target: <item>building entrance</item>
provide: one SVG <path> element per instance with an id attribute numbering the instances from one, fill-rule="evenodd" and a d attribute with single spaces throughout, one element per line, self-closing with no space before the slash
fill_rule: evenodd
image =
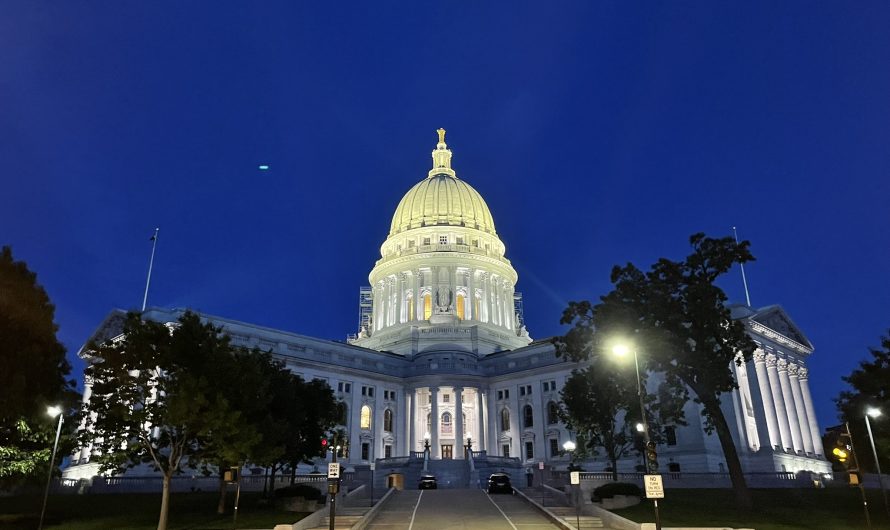
<path id="1" fill-rule="evenodd" d="M 453 445 L 449 444 L 442 444 L 441 449 L 442 459 L 453 459 Z"/>

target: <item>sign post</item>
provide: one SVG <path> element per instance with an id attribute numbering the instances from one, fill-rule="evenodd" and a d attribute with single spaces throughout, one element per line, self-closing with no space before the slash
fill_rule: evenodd
<path id="1" fill-rule="evenodd" d="M 572 471 L 570 474 L 570 483 L 573 487 L 574 492 L 575 496 L 576 516 L 576 528 L 580 528 L 580 506 L 582 499 L 581 500 L 580 481 L 580 472 L 576 471 Z"/>
<path id="2" fill-rule="evenodd" d="M 373 461 L 370 465 L 370 477 L 371 475 L 370 484 L 370 506 L 374 506 L 374 474 L 376 465 Z"/>
<path id="3" fill-rule="evenodd" d="M 334 530 L 335 526 L 335 512 L 336 496 L 339 490 L 340 465 L 336 462 L 332 462 L 328 464 L 328 490 L 330 498 L 329 530 Z M 336 458 L 336 453 L 333 457 Z"/>
<path id="4" fill-rule="evenodd" d="M 644 475 L 644 486 L 646 497 L 653 500 L 655 512 L 656 524 L 656 530 L 661 530 L 660 515 L 659 517 L 658 499 L 664 498 L 664 493 L 662 476 L 657 474 L 653 474 L 649 475 Z"/>

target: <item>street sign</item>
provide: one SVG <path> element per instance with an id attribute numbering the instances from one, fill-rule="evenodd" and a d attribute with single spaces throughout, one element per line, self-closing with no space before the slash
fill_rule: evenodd
<path id="1" fill-rule="evenodd" d="M 646 494 L 646 498 L 655 499 L 659 499 L 664 498 L 664 493 L 662 479 L 662 475 L 644 475 L 644 485 Z"/>
<path id="2" fill-rule="evenodd" d="M 376 468 L 376 464 L 374 463 L 370 463 L 370 471 L 375 471 Z"/>
<path id="3" fill-rule="evenodd" d="M 544 462 L 542 461 L 538 463 L 538 469 L 540 470 L 544 470 L 545 466 Z"/>
<path id="4" fill-rule="evenodd" d="M 339 463 L 328 463 L 328 478 L 340 478 L 340 467 Z"/>
<path id="5" fill-rule="evenodd" d="M 570 471 L 570 484 L 572 485 L 576 485 L 580 484 L 580 472 L 576 471 L 572 471 L 571 473 Z"/>

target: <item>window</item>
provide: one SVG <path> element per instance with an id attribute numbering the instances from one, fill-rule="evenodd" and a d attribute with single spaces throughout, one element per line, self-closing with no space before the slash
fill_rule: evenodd
<path id="1" fill-rule="evenodd" d="M 448 242 L 448 236 L 446 235 L 440 235 L 438 238 L 439 244 L 442 245 L 446 245 Z"/>
<path id="2" fill-rule="evenodd" d="M 423 319 L 427 320 L 431 317 L 432 313 L 432 301 L 431 294 L 428 292 L 423 295 Z"/>
<path id="3" fill-rule="evenodd" d="M 533 411 L 531 405 L 526 405 L 523 409 L 523 425 L 525 428 L 529 428 L 533 427 Z"/>
<path id="4" fill-rule="evenodd" d="M 429 413 L 427 414 L 426 425 L 426 431 L 427 433 L 431 433 L 432 431 L 431 414 Z"/>
<path id="5" fill-rule="evenodd" d="M 549 425 L 553 425 L 559 423 L 559 409 L 558 405 L 554 402 L 550 401 L 547 406 L 547 421 Z"/>
<path id="6" fill-rule="evenodd" d="M 429 245 L 431 244 L 431 240 L 429 237 L 425 237 L 424 239 L 423 237 L 423 245 Z"/>
<path id="7" fill-rule="evenodd" d="M 532 385 L 526 385 L 526 395 L 531 395 L 532 393 Z"/>
<path id="8" fill-rule="evenodd" d="M 456 240 L 456 244 L 461 245 L 465 244 L 464 243 L 464 241 L 463 237 L 457 237 Z"/>
<path id="9" fill-rule="evenodd" d="M 509 391 L 508 389 L 504 389 L 503 392 L 504 399 L 509 399 Z"/>
<path id="10" fill-rule="evenodd" d="M 338 382 L 338 384 L 337 388 L 338 392 L 349 393 L 351 392 L 351 384 L 347 382 Z"/>
<path id="11" fill-rule="evenodd" d="M 673 446 L 677 445 L 676 430 L 675 426 L 666 426 L 664 430 L 665 438 L 667 446 Z"/>
<path id="12" fill-rule="evenodd" d="M 393 421 L 393 414 L 390 408 L 384 411 L 384 421 L 383 430 L 387 432 L 392 432 L 393 428 L 392 429 Z"/>
<path id="13" fill-rule="evenodd" d="M 509 444 L 503 444 L 501 447 L 502 455 L 500 456 L 506 457 L 510 457 L 510 448 Z"/>
<path id="14" fill-rule="evenodd" d="M 374 387 L 366 386 L 362 386 L 362 390 L 361 392 L 363 396 L 372 397 L 374 396 Z"/>
<path id="15" fill-rule="evenodd" d="M 408 240 L 407 244 L 408 248 L 413 248 L 415 245 L 415 241 L 413 240 Z"/>
<path id="16" fill-rule="evenodd" d="M 549 441 L 550 457 L 558 457 L 560 454 L 560 450 L 558 440 L 552 437 Z"/>
<path id="17" fill-rule="evenodd" d="M 371 408 L 365 404 L 361 409 L 360 416 L 360 429 L 371 429 Z"/>
<path id="18" fill-rule="evenodd" d="M 463 294 L 459 293 L 456 298 L 456 307 L 457 317 L 461 320 L 465 320 L 465 298 Z"/>
<path id="19" fill-rule="evenodd" d="M 479 240 L 475 239 L 473 239 L 472 242 L 472 246 L 478 248 L 479 246 Z"/>
<path id="20" fill-rule="evenodd" d="M 668 471 L 674 473 L 679 473 L 681 469 L 679 463 L 674 462 L 670 462 L 668 465 Z"/>
<path id="21" fill-rule="evenodd" d="M 504 399 L 503 395 L 503 391 L 502 390 L 498 390 L 500 391 L 497 391 L 497 400 L 502 400 Z"/>
<path id="22" fill-rule="evenodd" d="M 526 459 L 530 460 L 534 459 L 534 443 L 531 441 L 526 441 L 525 444 L 525 455 Z"/>
<path id="23" fill-rule="evenodd" d="M 347 411 L 348 413 L 347 405 L 342 402 L 338 402 L 336 406 L 337 406 L 337 420 L 338 424 L 343 425 L 348 425 L 348 418 Z"/>
<path id="24" fill-rule="evenodd" d="M 505 408 L 501 410 L 501 431 L 510 431 L 510 417 L 509 410 Z"/>
<path id="25" fill-rule="evenodd" d="M 384 458 L 391 458 L 392 456 L 392 445 L 388 444 L 384 446 Z"/>
<path id="26" fill-rule="evenodd" d="M 555 380 L 550 380 L 552 381 L 544 381 L 542 385 L 544 393 L 545 392 L 552 392 L 556 391 L 556 384 Z"/>
<path id="27" fill-rule="evenodd" d="M 450 401 L 450 394 L 446 393 L 443 393 L 443 400 L 441 400 L 445 403 L 449 403 Z"/>
<path id="28" fill-rule="evenodd" d="M 519 389 L 519 395 L 521 396 L 525 396 L 526 394 L 525 390 L 525 386 L 520 386 Z"/>
<path id="29" fill-rule="evenodd" d="M 370 455 L 369 454 L 370 444 L 366 442 L 361 444 L 361 459 L 364 460 L 369 460 Z"/>
<path id="30" fill-rule="evenodd" d="M 444 412 L 441 416 L 441 432 L 444 434 L 448 434 L 452 433 L 452 415 L 448 412 Z"/>

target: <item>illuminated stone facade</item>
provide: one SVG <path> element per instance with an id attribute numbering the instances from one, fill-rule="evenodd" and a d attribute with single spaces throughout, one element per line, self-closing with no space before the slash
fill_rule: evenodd
<path id="1" fill-rule="evenodd" d="M 398 204 L 378 261 L 369 275 L 371 299 L 368 315 L 357 335 L 345 344 L 206 315 L 202 317 L 227 331 L 234 344 L 269 350 L 302 378 L 326 380 L 346 409 L 345 429 L 349 437 L 348 466 L 423 450 L 425 440 L 429 440 L 432 458 L 464 458 L 463 447 L 469 438 L 474 450 L 485 450 L 490 455 L 514 457 L 527 466 L 546 465 L 564 469 L 568 461 L 561 444 L 573 438 L 556 414 L 560 390 L 576 365 L 556 357 L 550 340 L 532 341 L 516 310 L 518 277 L 506 255 L 506 247 L 497 234 L 492 213 L 478 192 L 454 173 L 451 156 L 441 129 L 430 172 Z M 746 471 L 828 471 L 807 381 L 806 360 L 813 348 L 778 305 L 760 309 L 733 307 L 733 318 L 742 319 L 760 346 L 753 361 L 734 370 L 741 387 L 722 401 Z M 686 407 L 687 426 L 676 426 L 659 451 L 662 471 L 721 472 L 726 467 L 717 437 L 704 434 L 700 407 L 691 401 Z M 96 472 L 88 446 L 74 453 L 66 478 L 88 477 Z M 109 338 L 120 332 L 122 311 L 113 311 L 95 334 L 99 338 Z M 143 314 L 145 319 L 173 323 L 183 310 L 151 308 Z M 635 457 L 620 462 L 621 471 L 633 471 L 639 460 Z M 587 470 L 603 470 L 603 460 L 584 463 Z M 87 382 L 83 399 L 88 402 L 92 394 Z"/>

